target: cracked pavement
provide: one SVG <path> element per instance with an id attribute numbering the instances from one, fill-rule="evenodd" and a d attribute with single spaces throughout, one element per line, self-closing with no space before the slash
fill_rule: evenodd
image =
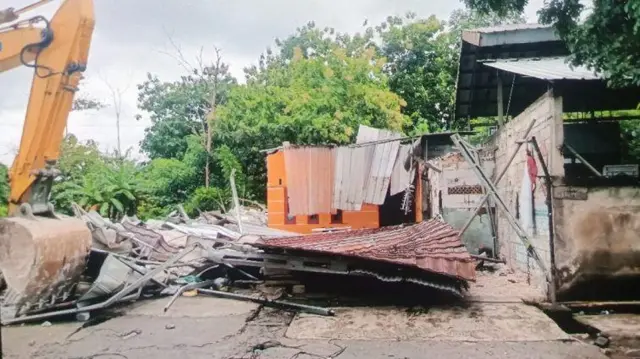
<path id="1" fill-rule="evenodd" d="M 521 322 L 526 315 L 515 316 L 493 309 L 466 317 L 439 314 L 437 310 L 416 315 L 397 310 L 377 309 L 345 309 L 334 317 L 318 317 L 315 325 L 291 325 L 292 321 L 308 319 L 308 315 L 298 315 L 269 308 L 261 308 L 251 303 L 214 298 L 197 297 L 179 299 L 166 314 L 162 309 L 167 299 L 138 302 L 124 309 L 126 314 L 76 332 L 82 323 L 70 322 L 44 326 L 37 324 L 3 328 L 4 358 L 174 358 L 178 357 L 235 359 L 262 358 L 341 358 L 414 358 L 437 357 L 494 358 L 605 358 L 597 348 L 561 337 L 557 339 L 540 340 L 538 331 L 554 333 L 542 321 L 528 327 Z M 468 330 L 482 330 L 481 325 L 493 325 L 504 330 L 520 330 L 524 333 L 511 341 L 500 340 L 500 330 L 479 340 L 461 338 L 457 327 L 466 325 L 467 319 L 477 323 Z M 358 331 L 358 335 L 347 334 Z"/>

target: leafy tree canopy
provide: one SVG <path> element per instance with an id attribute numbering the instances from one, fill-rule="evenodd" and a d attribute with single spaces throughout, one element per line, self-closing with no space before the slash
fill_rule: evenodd
<path id="1" fill-rule="evenodd" d="M 217 75 L 213 72 L 211 66 L 204 66 L 200 69 L 190 69 L 191 73 L 174 82 L 163 82 L 157 76 L 148 74 L 147 80 L 138 86 L 138 107 L 149 115 L 152 125 L 145 130 L 145 136 L 141 144 L 141 149 L 151 158 L 181 158 L 189 146 L 186 140 L 187 136 L 195 134 L 201 137 L 206 131 L 206 118 L 211 109 L 210 100 L 212 96 L 214 76 L 218 76 L 221 80 L 217 90 L 217 101 L 221 104 L 225 103 L 228 91 L 237 81 L 228 72 L 228 68 L 225 64 L 221 74 Z"/>
<path id="2" fill-rule="evenodd" d="M 385 60 L 376 56 L 374 49 L 370 49 L 357 56 L 349 56 L 344 48 L 334 45 L 332 51 L 322 56 L 306 57 L 301 48 L 296 48 L 293 58 L 285 65 L 275 62 L 256 74 L 260 80 L 248 82 L 246 86 L 239 86 L 231 90 L 227 104 L 219 108 L 219 121 L 215 130 L 217 143 L 227 144 L 235 156 L 239 159 L 250 178 L 248 191 L 262 199 L 265 191 L 264 153 L 259 150 L 281 145 L 283 141 L 299 144 L 344 144 L 354 140 L 359 124 L 402 131 L 408 121 L 401 111 L 406 102 L 400 97 L 389 90 L 387 77 L 383 70 Z"/>

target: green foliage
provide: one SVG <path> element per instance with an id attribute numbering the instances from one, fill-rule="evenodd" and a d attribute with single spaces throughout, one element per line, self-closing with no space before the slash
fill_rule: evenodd
<path id="1" fill-rule="evenodd" d="M 151 161 L 143 170 L 140 177 L 140 184 L 149 193 L 149 200 L 161 207 L 170 206 L 171 204 L 180 203 L 186 200 L 191 192 L 201 184 L 196 177 L 196 171 L 180 160 L 159 158 Z"/>
<path id="2" fill-rule="evenodd" d="M 73 201 L 77 203 L 86 210 L 95 209 L 99 210 L 100 214 L 116 221 L 124 215 L 132 215 L 136 214 L 138 202 L 143 195 L 143 190 L 138 186 L 137 175 L 138 170 L 132 162 L 123 161 L 119 163 L 108 163 L 101 167 L 93 167 L 79 183 L 70 181 L 63 182 L 57 197 L 58 202 Z"/>
<path id="3" fill-rule="evenodd" d="M 586 65 L 606 75 L 609 79 L 612 86 L 619 86 L 640 85 L 640 40 L 640 2 L 635 0 L 631 1 L 607 0 L 594 0 L 589 13 L 586 17 L 584 22 L 578 22 L 585 8 L 579 0 L 552 0 L 545 3 L 544 7 L 538 12 L 541 22 L 547 24 L 554 24 L 560 35 L 567 43 L 572 53 L 574 65 Z M 522 12 L 528 0 L 465 0 L 468 7 L 483 12 L 493 11 L 503 14 L 510 12 Z"/>
<path id="4" fill-rule="evenodd" d="M 202 212 L 224 209 L 222 210 L 228 209 L 231 202 L 231 192 L 227 189 L 223 189 L 215 187 L 198 187 L 193 193 L 185 204 L 184 206 L 185 210 L 189 216 L 196 216 L 200 213 L 197 211 L 204 211 Z"/>
<path id="5" fill-rule="evenodd" d="M 145 132 L 145 136 L 140 147 L 153 159 L 158 158 L 181 158 L 188 148 L 187 137 L 191 135 L 202 136 L 206 131 L 206 117 L 211 109 L 211 101 L 214 89 L 213 83 L 217 75 L 218 81 L 216 98 L 219 105 L 225 103 L 228 91 L 237 81 L 228 72 L 228 67 L 223 64 L 220 68 L 220 74 L 213 71 L 214 66 L 208 66 L 201 69 L 193 69 L 190 74 L 181 77 L 179 81 L 169 82 L 163 82 L 156 76 L 148 74 L 146 81 L 138 86 L 138 105 L 141 110 L 149 114 L 152 124 Z"/>
<path id="6" fill-rule="evenodd" d="M 69 214 L 71 207 L 71 203 L 75 202 L 86 209 L 97 209 L 103 215 L 115 220 L 125 215 L 132 215 L 136 213 L 137 206 L 146 193 L 139 184 L 138 177 L 140 170 L 134 162 L 124 159 L 116 159 L 104 155 L 99 152 L 95 143 L 81 143 L 73 136 L 68 136 L 61 147 L 61 154 L 59 160 L 61 175 L 54 185 L 52 192 L 52 200 L 58 210 Z"/>
<path id="7" fill-rule="evenodd" d="M 233 153 L 231 149 L 226 145 L 221 145 L 216 151 L 216 159 L 221 171 L 222 175 L 227 183 L 233 172 L 234 174 L 234 179 L 239 194 L 244 194 L 246 189 L 246 179 L 241 162 Z"/>
<path id="8" fill-rule="evenodd" d="M 8 207 L 7 209 L 9 194 L 10 190 L 8 182 L 8 169 L 5 165 L 0 163 L 0 217 L 5 217 L 7 214 Z"/>
<path id="9" fill-rule="evenodd" d="M 345 144 L 354 140 L 359 124 L 402 131 L 408 121 L 401 111 L 405 101 L 388 89 L 387 78 L 383 71 L 385 60 L 375 56 L 375 51 L 370 49 L 357 56 L 348 56 L 344 49 L 334 45 L 332 52 L 319 56 L 304 57 L 301 49 L 296 49 L 293 59 L 284 66 L 277 62 L 265 68 L 256 78 L 260 79 L 232 89 L 227 103 L 219 109 L 219 121 L 215 130 L 215 143 L 227 145 L 231 151 L 241 162 L 247 176 L 247 191 L 253 198 L 265 198 L 265 176 L 264 155 L 258 150 L 279 146 L 284 141 L 299 144 Z"/>
<path id="10" fill-rule="evenodd" d="M 640 160 L 640 120 L 631 120 L 627 121 L 619 121 L 620 125 L 622 134 L 622 142 L 625 148 L 626 158 L 627 162 L 630 163 L 637 164 Z"/>
<path id="11" fill-rule="evenodd" d="M 60 181 L 77 181 L 84 177 L 86 173 L 90 172 L 92 167 L 99 167 L 104 165 L 107 159 L 100 153 L 97 142 L 92 141 L 88 141 L 84 143 L 79 142 L 75 135 L 69 134 L 61 144 L 61 155 L 58 161 L 58 168 L 61 173 Z"/>
<path id="12" fill-rule="evenodd" d="M 357 33 L 353 35 L 337 32 L 332 28 L 327 27 L 320 29 L 317 25 L 312 21 L 297 29 L 295 33 L 284 39 L 275 39 L 276 47 L 275 51 L 270 48 L 260 56 L 259 65 L 245 68 L 245 73 L 248 83 L 258 82 L 264 84 L 268 81 L 272 84 L 276 84 L 273 74 L 268 72 L 267 69 L 283 68 L 287 67 L 296 54 L 306 59 L 332 57 L 336 47 L 344 50 L 346 56 L 352 57 L 361 55 L 371 48 L 375 48 L 374 31 L 370 28 L 363 33 Z M 286 75 L 280 79 L 286 82 Z"/>
<path id="13" fill-rule="evenodd" d="M 408 14 L 405 18 L 389 17 L 386 22 L 375 28 L 382 39 L 381 54 L 387 58 L 388 62 L 385 68 L 389 78 L 390 89 L 402 97 L 408 105 L 402 111 L 413 120 L 405 125 L 405 131 L 415 133 L 434 132 L 444 128 L 459 127 L 451 122 L 451 117 L 457 68 L 455 59 L 457 55 L 449 45 L 445 30 L 445 22 L 439 20 L 434 16 L 424 19 L 416 19 L 414 14 Z"/>

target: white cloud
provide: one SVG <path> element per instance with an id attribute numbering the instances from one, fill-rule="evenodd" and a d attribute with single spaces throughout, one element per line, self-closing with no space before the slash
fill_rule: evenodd
<path id="1" fill-rule="evenodd" d="M 461 3 L 449 0 L 307 0 L 239 0 L 235 1 L 213 0 L 185 0 L 181 1 L 163 0 L 95 0 L 96 27 L 93 38 L 86 78 L 81 91 L 92 97 L 110 101 L 110 92 L 103 80 L 118 88 L 128 88 L 123 97 L 124 111 L 121 116 L 121 137 L 123 150 L 131 146 L 137 150 L 148 122 L 135 121 L 137 95 L 135 86 L 144 80 L 148 71 L 168 80 L 179 77 L 182 70 L 175 60 L 161 52 L 171 50 L 168 34 L 181 46 L 187 57 L 194 58 L 202 47 L 209 56 L 214 45 L 223 49 L 224 60 L 230 64 L 232 73 L 239 78 L 243 76 L 242 68 L 255 62 L 266 47 L 273 44 L 274 38 L 287 36 L 300 26 L 312 20 L 320 26 L 329 26 L 343 32 L 360 31 L 365 18 L 371 24 L 381 23 L 388 15 L 400 15 L 413 10 L 421 16 L 435 15 L 445 20 L 454 9 L 461 7 Z M 0 162 L 11 164 L 19 143 L 30 90 L 32 72 L 27 67 L 0 74 Z M 113 108 L 98 111 L 71 113 L 67 128 L 82 140 L 94 139 L 105 149 L 116 149 L 117 138 Z M 33 13 L 51 17 L 60 4 L 59 0 L 42 7 Z M 532 0 L 525 14 L 534 21 L 535 10 L 542 5 L 543 0 Z M 11 6 L 19 8 L 28 4 L 33 0 L 12 0 Z"/>

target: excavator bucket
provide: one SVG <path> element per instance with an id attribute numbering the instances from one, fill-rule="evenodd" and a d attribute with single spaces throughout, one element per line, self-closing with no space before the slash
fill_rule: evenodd
<path id="1" fill-rule="evenodd" d="M 92 241 L 91 233 L 84 221 L 70 217 L 60 219 L 37 217 L 32 219 L 21 217 L 11 217 L 0 220 L 0 268 L 8 286 L 12 303 L 4 303 L 16 306 L 16 314 L 34 309 L 41 309 L 68 296 L 85 268 Z"/>

